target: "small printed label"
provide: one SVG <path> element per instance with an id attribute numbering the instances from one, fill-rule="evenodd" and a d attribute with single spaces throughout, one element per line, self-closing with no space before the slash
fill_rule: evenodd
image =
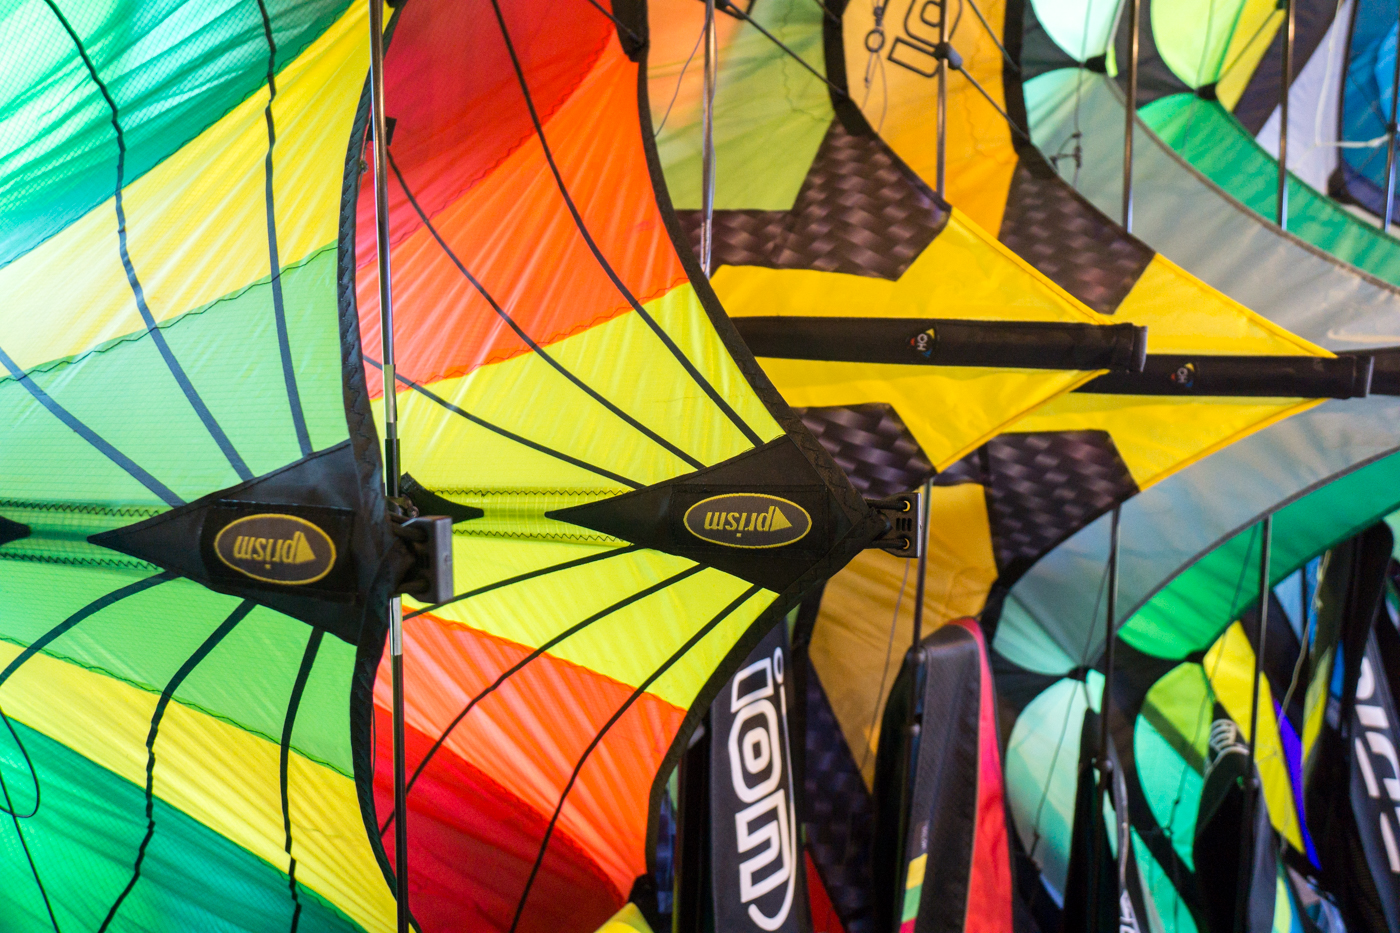
<path id="1" fill-rule="evenodd" d="M 812 521 L 808 512 L 797 504 L 779 497 L 760 494 L 737 493 L 720 495 L 705 499 L 690 507 L 684 515 L 684 526 L 695 536 L 710 543 L 739 548 L 774 548 L 791 544 L 803 538 L 811 529 Z"/>
<path id="2" fill-rule="evenodd" d="M 259 582 L 293 586 L 310 584 L 325 578 L 335 566 L 337 551 L 332 538 L 316 524 L 299 517 L 287 514 L 263 513 L 238 518 L 221 528 L 213 542 L 214 553 L 224 565 Z"/>

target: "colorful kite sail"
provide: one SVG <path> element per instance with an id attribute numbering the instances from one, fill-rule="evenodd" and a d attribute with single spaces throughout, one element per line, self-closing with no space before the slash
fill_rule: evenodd
<path id="1" fill-rule="evenodd" d="M 1040 406 L 937 480 L 948 485 L 935 489 L 925 610 L 934 622 L 980 612 L 997 585 L 1004 590 L 1047 550 L 1123 500 L 1229 443 L 1313 404 L 1292 400 L 1143 387 L 1122 384 L 1107 392 L 1077 391 Z M 1018 89 L 995 34 L 1004 19 L 1000 3 L 978 7 L 989 28 L 968 15 L 952 33 L 966 75 L 949 75 L 948 191 L 968 203 L 975 222 L 999 232 L 999 241 L 1102 314 L 1148 324 L 1152 356 L 1160 352 L 1172 371 L 1188 362 L 1209 367 L 1211 355 L 1325 354 L 1202 283 L 1127 233 L 1053 174 L 1041 154 L 1018 137 L 999 107 L 1018 113 Z M 828 585 L 811 652 L 823 678 L 857 759 L 868 759 L 879 729 L 869 713 L 901 662 L 886 650 L 889 621 L 896 617 L 896 642 L 906 644 L 913 594 L 903 567 L 884 555 L 863 555 Z M 926 179 L 936 174 L 935 80 L 930 62 L 937 32 L 912 12 L 925 6 L 892 4 L 878 23 L 865 3 L 846 6 L 839 25 L 846 53 L 840 73 L 883 138 Z"/>
<path id="2" fill-rule="evenodd" d="M 1394 247 L 1345 213 L 1324 205 L 1328 222 L 1347 235 L 1312 239 L 1305 221 L 1312 200 L 1296 194 L 1300 183 L 1290 183 L 1288 234 L 1273 225 L 1275 199 L 1260 200 L 1252 194 L 1265 176 L 1276 180 L 1276 169 L 1258 161 L 1266 155 L 1246 138 L 1239 147 L 1229 141 L 1245 134 L 1221 112 L 1232 132 L 1212 130 L 1203 148 L 1234 152 L 1228 165 L 1213 156 L 1209 168 L 1186 159 L 1141 121 L 1135 134 L 1134 232 L 1211 285 L 1293 331 L 1337 352 L 1356 352 L 1394 346 L 1397 334 L 1388 321 L 1400 311 L 1400 292 L 1393 287 L 1388 258 Z M 1057 157 L 1058 170 L 1087 198 L 1105 210 L 1117 209 L 1122 197 L 1123 96 L 1114 78 L 1100 72 L 1111 40 L 1106 22 L 1101 32 L 1080 33 L 1074 17 L 1046 14 L 1056 26 L 1041 23 L 1042 7 L 1032 1 L 1021 8 L 1024 107 L 1036 145 Z M 1345 237 L 1361 237 L 1365 249 L 1343 248 Z M 1201 101 L 1202 111 L 1218 112 L 1219 104 Z M 1198 107 L 1178 96 L 1181 107 Z M 1154 91 L 1144 84 L 1144 99 Z M 1149 105 L 1138 114 L 1147 120 Z M 1143 16 L 1144 31 L 1151 17 Z"/>
<path id="3" fill-rule="evenodd" d="M 1397 468 L 1393 457 L 1357 474 L 1282 509 L 1275 518 L 1272 587 L 1256 756 L 1271 833 L 1293 853 L 1287 860 L 1353 917 L 1369 899 L 1356 891 L 1391 890 L 1393 872 L 1385 854 L 1386 821 L 1380 820 L 1364 781 L 1371 751 L 1352 759 L 1349 739 L 1333 749 L 1325 735 L 1338 729 L 1337 713 L 1323 710 L 1354 694 L 1383 708 L 1391 689 L 1379 643 L 1393 648 L 1395 618 L 1381 610 L 1380 592 L 1391 554 L 1391 535 L 1375 528 L 1343 544 L 1368 518 L 1359 484 L 1381 481 Z M 1210 775 L 1223 750 L 1250 737 L 1250 679 L 1258 642 L 1257 601 L 1258 529 L 1241 533 L 1174 580 L 1123 628 L 1127 651 L 1120 655 L 1113 725 L 1131 799 L 1127 806 L 1135 856 L 1164 930 L 1218 929 L 1210 920 L 1213 887 L 1233 898 L 1234 887 L 1204 876 L 1201 822 L 1210 807 Z M 1043 867 L 1047 884 L 1062 891 L 1075 812 L 1073 796 L 1075 741 L 1063 724 L 1078 722 L 1087 701 L 1096 708 L 1102 680 L 1092 672 L 1040 685 L 1012 700 L 1021 712 L 1008 747 L 1008 789 L 1021 841 Z M 1267 909 L 1299 913 L 1296 889 L 1305 879 L 1281 870 L 1278 885 L 1268 884 Z M 1375 668 L 1369 686 L 1362 681 L 1362 658 Z M 1308 556 L 1324 542 L 1333 546 L 1321 561 Z M 1358 922 L 1350 929 L 1387 930 L 1384 920 L 1378 927 Z M 1167 618 L 1185 621 L 1184 631 L 1162 623 Z"/>
<path id="4" fill-rule="evenodd" d="M 716 99 L 714 289 L 769 376 L 864 492 L 877 497 L 914 488 L 934 469 L 946 468 L 1038 405 L 1083 384 L 1103 371 L 1135 368 L 1143 349 L 1141 331 L 1103 319 L 1032 268 L 942 199 L 899 160 L 838 86 L 834 91 L 823 62 L 823 10 L 808 0 L 776 0 L 721 16 Z M 703 7 L 686 0 L 649 3 L 651 41 L 649 98 L 667 190 L 699 250 L 701 66 L 692 53 L 703 22 Z M 908 450 L 907 463 L 876 452 L 860 431 L 874 429 Z"/>

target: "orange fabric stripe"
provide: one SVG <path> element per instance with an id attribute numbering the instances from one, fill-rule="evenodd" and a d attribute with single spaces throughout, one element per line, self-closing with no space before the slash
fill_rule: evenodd
<path id="1" fill-rule="evenodd" d="M 630 305 L 596 260 L 568 210 L 536 138 L 512 152 L 484 178 L 432 218 L 436 230 L 455 255 L 532 339 L 543 346 L 628 312 Z M 659 296 L 687 280 L 657 207 L 644 152 L 637 110 L 637 66 L 625 57 L 614 36 L 590 73 L 546 125 L 546 134 L 562 177 L 592 239 L 622 281 L 640 303 Z M 488 364 L 531 351 L 473 287 L 427 229 L 417 229 L 393 249 L 398 368 L 408 377 L 424 383 L 462 375 Z M 359 269 L 357 288 L 362 338 L 366 347 L 380 346 L 376 264 L 372 262 Z M 411 188 L 416 187 L 417 167 L 399 164 Z M 502 107 L 524 107 L 524 99 L 503 95 Z M 379 395 L 378 378 L 371 378 L 371 394 Z M 479 131 L 464 138 L 476 145 Z"/>

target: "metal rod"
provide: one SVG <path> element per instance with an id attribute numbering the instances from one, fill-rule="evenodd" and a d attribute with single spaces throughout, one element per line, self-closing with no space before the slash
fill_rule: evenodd
<path id="1" fill-rule="evenodd" d="M 1396 54 L 1392 79 L 1392 95 L 1387 132 L 1388 137 L 1386 171 L 1386 200 L 1383 213 L 1382 229 L 1388 231 L 1394 219 L 1394 203 L 1396 184 L 1397 116 L 1397 104 L 1400 104 L 1400 54 Z"/>
<path id="2" fill-rule="evenodd" d="M 1088 824 L 1094 829 L 1092 855 L 1088 880 L 1089 888 L 1089 930 L 1098 933 L 1099 919 L 1098 903 L 1101 894 L 1098 890 L 1105 854 L 1103 850 L 1103 833 L 1099 831 L 1104 802 L 1112 777 L 1112 759 L 1109 753 L 1110 731 L 1115 665 L 1116 622 L 1121 532 L 1121 507 L 1116 505 L 1111 512 L 1110 536 L 1107 575 L 1105 631 L 1105 661 L 1104 680 L 1100 704 L 1100 728 L 1098 750 L 1099 777 L 1093 798 L 1094 806 Z"/>
<path id="3" fill-rule="evenodd" d="M 1235 928 L 1238 933 L 1245 933 L 1248 921 L 1248 896 L 1251 886 L 1252 860 L 1255 844 L 1254 827 L 1259 787 L 1255 766 L 1260 687 L 1263 660 L 1266 648 L 1270 587 L 1269 583 L 1272 527 L 1272 515 L 1266 515 L 1261 523 L 1261 548 L 1259 570 L 1259 601 L 1257 614 L 1258 622 L 1254 658 L 1249 732 L 1247 742 L 1243 814 L 1241 828 L 1240 875 L 1237 881 Z"/>
<path id="4" fill-rule="evenodd" d="M 384 471 L 385 492 L 390 499 L 400 496 L 400 469 L 396 395 L 392 292 L 387 184 L 388 142 L 384 92 L 383 4 L 379 0 L 369 0 L 371 95 L 377 262 L 381 333 L 385 446 Z M 390 598 L 388 609 L 393 699 L 393 743 L 395 842 L 395 872 L 398 932 L 408 933 L 410 926 L 408 887 L 408 833 L 404 722 L 404 688 L 402 648 L 402 609 L 399 597 Z"/>
<path id="5" fill-rule="evenodd" d="M 702 109 L 702 222 L 701 227 L 700 262 L 705 275 L 709 277 L 712 271 L 713 222 L 715 186 L 714 103 L 717 78 L 717 42 L 715 24 L 715 0 L 705 0 L 703 88 Z"/>
<path id="6" fill-rule="evenodd" d="M 1276 202 L 1277 208 L 1276 223 L 1283 229 L 1287 230 L 1287 152 L 1290 90 L 1293 73 L 1293 62 L 1295 39 L 1295 23 L 1296 3 L 1292 0 L 1280 0 L 1287 5 L 1282 54 L 1282 65 L 1280 97 L 1279 157 Z"/>
<path id="7" fill-rule="evenodd" d="M 948 83 L 947 68 L 948 33 L 947 14 L 947 0 L 940 0 L 939 11 L 939 55 L 937 67 L 937 113 L 936 136 L 936 192 L 940 198 L 945 198 L 947 118 L 947 87 Z M 919 583 L 922 587 L 923 576 L 921 571 Z"/>
<path id="8" fill-rule="evenodd" d="M 916 588 L 913 618 L 912 647 L 917 648 L 921 641 L 924 609 L 924 599 L 928 561 L 927 548 L 932 479 L 924 481 L 921 493 L 919 506 L 920 510 L 919 531 L 924 540 L 917 542 L 918 547 Z"/>
<path id="9" fill-rule="evenodd" d="M 1136 114 L 1136 102 L 1138 98 L 1140 9 L 1141 0 L 1131 0 L 1129 6 L 1127 82 L 1127 92 L 1123 157 L 1122 224 L 1126 231 L 1132 232 L 1134 139 Z"/>

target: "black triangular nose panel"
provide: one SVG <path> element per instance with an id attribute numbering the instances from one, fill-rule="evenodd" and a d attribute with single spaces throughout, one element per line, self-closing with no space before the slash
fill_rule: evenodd
<path id="1" fill-rule="evenodd" d="M 372 513 L 362 505 L 357 467 L 348 441 L 267 475 L 219 491 L 145 521 L 91 537 L 90 542 L 151 562 L 220 592 L 248 598 L 358 645 L 366 617 L 378 620 L 383 616 L 389 580 L 398 578 L 411 560 L 402 549 L 395 549 L 382 517 Z"/>
<path id="2" fill-rule="evenodd" d="M 548 513 L 553 518 L 699 562 L 780 593 L 828 553 L 855 522 L 808 459 L 787 436 L 706 469 L 610 499 Z"/>

